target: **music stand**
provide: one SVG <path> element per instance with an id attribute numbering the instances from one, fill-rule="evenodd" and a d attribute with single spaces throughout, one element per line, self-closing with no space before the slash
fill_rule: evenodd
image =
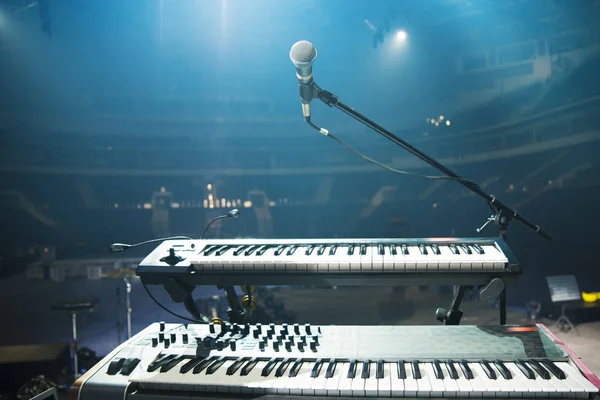
<path id="1" fill-rule="evenodd" d="M 553 303 L 562 303 L 561 310 L 561 314 L 554 325 L 562 331 L 566 332 L 570 330 L 574 331 L 578 335 L 579 335 L 574 325 L 566 314 L 566 309 L 569 304 L 577 301 L 581 301 L 581 294 L 575 275 L 557 275 L 546 277 L 547 284 L 550 292 L 551 299 Z"/>

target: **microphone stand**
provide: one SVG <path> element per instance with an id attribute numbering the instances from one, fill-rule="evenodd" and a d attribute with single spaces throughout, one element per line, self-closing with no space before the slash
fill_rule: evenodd
<path id="1" fill-rule="evenodd" d="M 358 121 L 435 168 L 447 176 L 454 178 L 461 184 L 485 200 L 492 211 L 492 216 L 488 218 L 484 225 L 476 230 L 480 233 L 489 223 L 494 222 L 502 240 L 506 240 L 508 224 L 512 220 L 521 223 L 541 236 L 551 241 L 553 240 L 552 236 L 541 228 L 525 219 L 515 210 L 502 203 L 494 196 L 487 193 L 478 185 L 462 178 L 451 170 L 376 123 L 342 102 L 332 93 L 321 88 L 314 82 L 307 84 L 298 84 L 301 98 L 312 97 L 320 100 L 330 107 L 334 107 Z M 459 307 L 467 287 L 458 285 L 455 290 L 449 313 L 442 309 L 438 309 L 438 320 L 448 325 L 459 325 L 462 313 Z M 501 325 L 506 325 L 506 291 L 504 287 L 500 294 L 500 321 Z M 324 135 L 328 135 L 328 131 L 312 123 L 309 115 L 305 117 L 307 123 Z"/>

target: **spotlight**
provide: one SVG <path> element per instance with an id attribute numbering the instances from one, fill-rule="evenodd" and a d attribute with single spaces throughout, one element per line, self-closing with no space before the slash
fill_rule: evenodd
<path id="1" fill-rule="evenodd" d="M 396 32 L 396 39 L 400 41 L 405 41 L 407 38 L 407 34 L 404 30 L 400 30 Z"/>

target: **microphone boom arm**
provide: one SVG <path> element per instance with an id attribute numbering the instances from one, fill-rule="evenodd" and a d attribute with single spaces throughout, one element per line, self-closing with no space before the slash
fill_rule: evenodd
<path id="1" fill-rule="evenodd" d="M 551 241 L 553 237 L 539 226 L 532 223 L 524 218 L 515 210 L 507 206 L 501 202 L 494 196 L 487 193 L 479 186 L 462 178 L 451 170 L 432 158 L 422 152 L 410 144 L 389 131 L 339 100 L 337 96 L 330 92 L 322 89 L 314 81 L 309 84 L 300 84 L 299 87 L 300 92 L 312 89 L 312 97 L 320 100 L 330 107 L 334 107 L 365 125 L 384 137 L 398 145 L 428 164 L 450 177 L 457 178 L 457 181 L 471 191 L 484 199 L 488 204 L 494 215 L 494 221 L 501 237 L 505 240 L 508 223 L 513 220 L 521 223 L 541 236 Z M 307 123 L 317 130 L 326 135 L 329 134 L 327 130 L 319 127 L 310 121 L 310 115 L 305 118 Z"/>

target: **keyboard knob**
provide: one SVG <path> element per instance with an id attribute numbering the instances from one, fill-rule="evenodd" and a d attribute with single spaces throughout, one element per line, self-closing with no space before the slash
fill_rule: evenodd
<path id="1" fill-rule="evenodd" d="M 290 336 L 288 339 L 292 346 L 294 343 L 294 336 Z"/>
<path id="2" fill-rule="evenodd" d="M 209 329 L 210 333 L 215 333 L 215 324 L 211 322 L 210 324 L 209 322 Z"/>
<path id="3" fill-rule="evenodd" d="M 175 333 L 171 333 L 170 335 L 170 339 L 171 343 L 175 343 L 176 341 L 176 335 Z"/>
<path id="4" fill-rule="evenodd" d="M 260 332 L 260 330 L 255 329 L 253 332 L 253 337 L 256 339 L 258 339 Z"/>
<path id="5" fill-rule="evenodd" d="M 307 335 L 311 335 L 312 334 L 311 331 L 311 327 L 309 323 L 308 323 L 306 324 L 305 325 L 305 331 Z"/>
<path id="6" fill-rule="evenodd" d="M 314 343 L 318 344 L 317 345 L 319 344 L 319 340 L 317 336 L 314 336 L 312 339 Z"/>
<path id="7" fill-rule="evenodd" d="M 187 344 L 189 339 L 189 337 L 187 333 L 184 333 L 182 336 L 182 338 L 183 344 Z"/>
<path id="8" fill-rule="evenodd" d="M 223 333 L 227 332 L 228 328 L 227 324 L 224 321 L 221 325 L 220 323 L 221 331 L 221 333 Z"/>
<path id="9" fill-rule="evenodd" d="M 289 342 L 285 342 L 285 349 L 289 352 L 291 352 L 292 348 L 292 343 L 288 341 Z"/>
<path id="10" fill-rule="evenodd" d="M 152 337 L 151 341 L 152 345 L 152 347 L 157 347 L 158 345 L 158 338 L 156 337 Z"/>
<path id="11" fill-rule="evenodd" d="M 293 326 L 294 330 L 294 334 L 299 335 L 300 335 L 300 327 L 298 323 L 294 323 Z"/>
<path id="12" fill-rule="evenodd" d="M 163 321 L 162 320 L 159 324 L 159 331 L 162 332 L 165 330 L 165 322 Z"/>
<path id="13" fill-rule="evenodd" d="M 287 323 L 283 323 L 282 325 L 281 332 L 287 334 L 288 332 L 288 325 Z"/>
<path id="14" fill-rule="evenodd" d="M 280 344 L 278 342 L 274 342 L 273 345 L 273 347 L 274 351 L 278 352 L 280 347 Z"/>
<path id="15" fill-rule="evenodd" d="M 317 345 L 319 345 L 315 342 L 311 342 L 310 345 L 310 347 L 313 352 L 317 352 Z"/>
<path id="16" fill-rule="evenodd" d="M 158 336 L 158 341 L 162 343 L 165 339 L 165 336 L 163 332 L 160 332 Z"/>
<path id="17" fill-rule="evenodd" d="M 224 349 L 225 345 L 226 344 L 222 341 L 220 340 L 216 342 L 216 348 L 218 351 L 222 351 Z"/>
<path id="18" fill-rule="evenodd" d="M 169 348 L 170 344 L 170 340 L 167 338 L 165 338 L 164 341 L 164 346 L 165 348 Z"/>
<path id="19" fill-rule="evenodd" d="M 243 327 L 242 333 L 245 335 L 248 335 L 250 331 L 250 326 L 247 324 L 246 323 Z"/>
<path id="20" fill-rule="evenodd" d="M 266 346 L 266 343 L 262 341 L 260 342 L 259 343 L 259 349 L 262 351 L 264 351 Z"/>
<path id="21" fill-rule="evenodd" d="M 233 323 L 235 324 L 232 324 L 231 328 L 231 332 L 234 334 L 238 333 L 239 329 L 239 327 L 237 323 Z"/>
<path id="22" fill-rule="evenodd" d="M 303 342 L 299 342 L 297 345 L 299 351 L 303 352 L 304 350 L 305 343 Z"/>
<path id="23" fill-rule="evenodd" d="M 236 351 L 236 341 L 231 341 L 230 344 L 230 348 L 232 351 Z"/>

